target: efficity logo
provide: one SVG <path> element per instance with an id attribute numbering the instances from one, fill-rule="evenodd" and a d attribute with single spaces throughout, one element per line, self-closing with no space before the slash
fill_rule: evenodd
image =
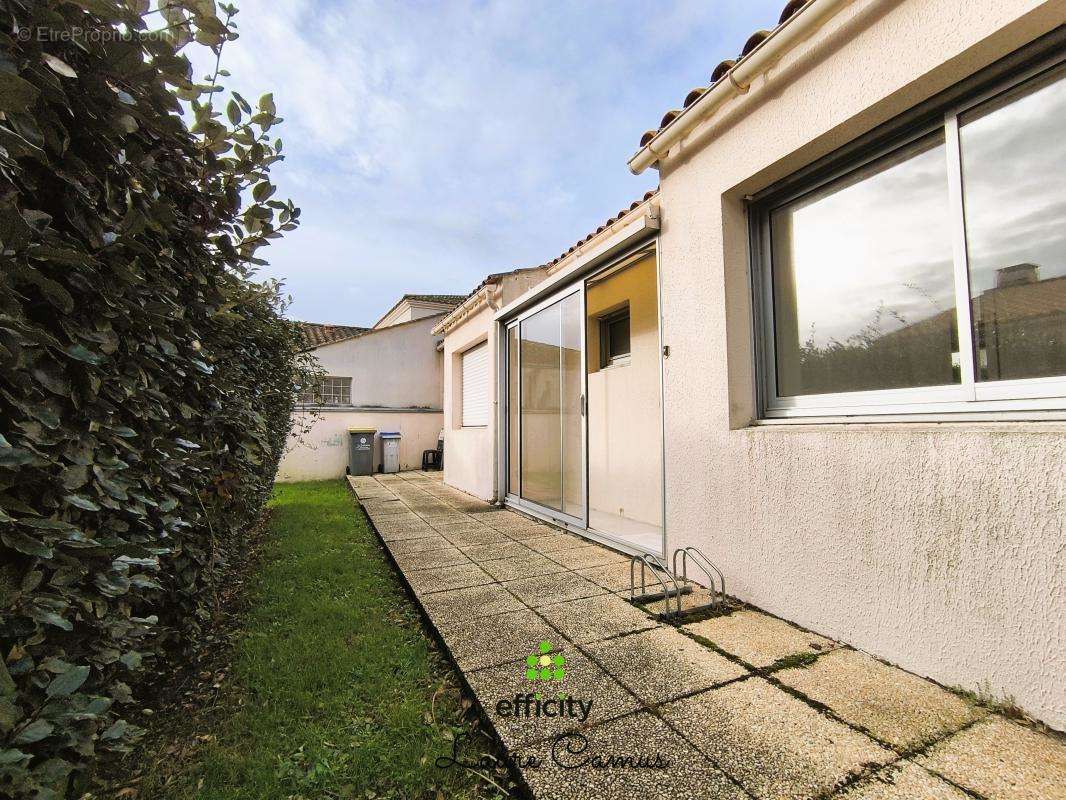
<path id="1" fill-rule="evenodd" d="M 560 681 L 564 679 L 566 674 L 565 667 L 566 661 L 564 656 L 560 653 L 552 653 L 553 647 L 550 641 L 546 640 L 540 642 L 536 652 L 530 654 L 526 659 L 526 678 L 531 681 Z"/>
<path id="2" fill-rule="evenodd" d="M 580 722 L 586 721 L 592 709 L 593 700 L 573 698 L 564 692 L 558 692 L 556 696 L 548 697 L 546 691 L 517 692 L 513 698 L 503 698 L 496 703 L 496 713 L 502 717 L 546 718 L 573 718 Z M 526 657 L 524 664 L 525 678 L 535 685 L 551 685 L 564 681 L 567 675 L 565 655 L 555 650 L 550 640 L 542 640 L 536 649 Z"/>
<path id="3" fill-rule="evenodd" d="M 518 664 L 526 679 L 536 691 L 516 692 L 514 696 L 500 699 L 494 707 L 497 717 L 522 718 L 568 719 L 580 724 L 586 722 L 592 710 L 593 700 L 572 697 L 564 691 L 559 691 L 570 676 L 565 656 L 554 648 L 550 640 L 541 640 L 533 652 Z M 585 768 L 596 770 L 615 770 L 638 769 L 665 770 L 671 765 L 671 761 L 658 753 L 623 753 L 597 752 L 589 737 L 569 723 L 553 739 L 550 746 L 550 759 L 565 770 Z M 454 738 L 452 756 L 439 756 L 435 763 L 438 768 L 458 767 L 476 771 L 494 767 L 497 762 L 483 757 L 473 761 L 463 760 L 461 750 L 471 738 L 469 733 L 463 732 Z M 505 752 L 504 760 L 519 770 L 539 769 L 547 762 L 543 756 L 525 753 L 515 758 Z"/>

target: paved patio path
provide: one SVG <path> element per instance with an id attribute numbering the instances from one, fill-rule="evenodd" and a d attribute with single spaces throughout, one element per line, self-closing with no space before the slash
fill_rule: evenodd
<path id="1" fill-rule="evenodd" d="M 889 800 L 1063 800 L 1066 796 L 1066 745 L 1063 740 L 1006 719 L 914 675 L 750 608 L 678 627 L 664 624 L 628 602 L 629 557 L 510 511 L 501 510 L 444 485 L 434 473 L 409 472 L 347 479 L 431 624 L 436 628 L 532 794 L 542 800 L 719 798 Z"/>

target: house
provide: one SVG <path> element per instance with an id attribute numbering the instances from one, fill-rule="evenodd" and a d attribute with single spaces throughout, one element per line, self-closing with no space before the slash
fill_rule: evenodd
<path id="1" fill-rule="evenodd" d="M 442 401 L 442 356 L 438 348 L 441 338 L 432 332 L 444 315 L 466 297 L 461 295 L 405 295 L 371 328 L 310 323 L 300 323 L 308 349 L 313 353 L 324 373 L 319 384 L 303 393 L 294 413 L 294 426 L 279 468 L 278 481 L 327 479 L 344 475 L 349 462 L 349 428 L 369 428 L 400 433 L 400 469 L 419 468 L 424 450 L 436 448 L 443 422 Z M 378 469 L 384 462 L 379 435 L 375 437 L 373 462 Z"/>
<path id="2" fill-rule="evenodd" d="M 484 466 L 493 463 L 496 457 L 495 424 L 493 418 L 497 404 L 497 383 L 493 366 L 497 361 L 497 342 L 490 335 L 494 312 L 543 280 L 546 270 L 537 267 L 490 274 L 450 313 L 438 321 L 432 333 L 443 337 L 445 446 L 444 477 L 446 482 L 482 499 L 495 500 L 495 483 L 492 469 Z"/>
<path id="3" fill-rule="evenodd" d="M 475 437 L 456 427 L 455 370 L 446 371 L 445 416 L 450 419 L 447 482 L 625 551 L 670 557 L 678 548 L 697 547 L 725 573 L 731 593 L 768 611 L 941 682 L 1009 700 L 1053 727 L 1066 728 L 1066 595 L 1063 591 L 1066 489 L 1066 314 L 1061 289 L 1066 272 L 1066 26 L 1066 6 L 1035 0 L 792 1 L 769 29 L 756 32 L 642 138 L 628 166 L 635 172 L 658 169 L 661 185 L 543 267 L 544 279 L 520 295 L 441 324 L 446 358 L 483 336 L 492 366 L 489 415 Z"/>

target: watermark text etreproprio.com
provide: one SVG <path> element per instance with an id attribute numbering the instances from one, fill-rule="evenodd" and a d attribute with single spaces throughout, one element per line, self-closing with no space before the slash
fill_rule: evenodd
<path id="1" fill-rule="evenodd" d="M 167 40 L 173 36 L 168 30 L 138 31 L 110 27 L 98 28 L 84 28 L 77 25 L 62 29 L 43 27 L 23 27 L 18 30 L 17 37 L 20 42 L 81 42 L 104 43 L 119 41 L 138 41 L 142 42 Z"/>

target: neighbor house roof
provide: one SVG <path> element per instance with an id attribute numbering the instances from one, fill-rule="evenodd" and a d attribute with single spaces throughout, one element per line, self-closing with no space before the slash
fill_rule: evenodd
<path id="1" fill-rule="evenodd" d="M 386 320 L 404 303 L 416 302 L 438 304 L 453 308 L 459 305 L 466 299 L 467 295 L 439 294 L 420 294 L 406 293 L 375 323 L 374 328 L 377 328 Z"/>
<path id="2" fill-rule="evenodd" d="M 400 300 L 412 300 L 420 302 L 424 302 L 450 304 L 454 305 L 460 303 L 465 299 L 466 295 L 438 294 L 405 294 Z"/>
<path id="3" fill-rule="evenodd" d="M 783 9 L 777 23 L 773 28 L 757 30 L 747 38 L 736 57 L 723 60 L 715 67 L 710 76 L 708 85 L 691 89 L 683 100 L 682 107 L 670 110 L 662 118 L 658 126 L 645 132 L 640 139 L 640 147 L 643 148 L 676 121 L 685 111 L 719 83 L 730 79 L 730 71 L 777 30 L 813 0 L 789 0 Z"/>
<path id="4" fill-rule="evenodd" d="M 307 349 L 311 349 L 349 339 L 366 332 L 371 329 L 364 327 L 297 321 L 305 342 Z"/>

